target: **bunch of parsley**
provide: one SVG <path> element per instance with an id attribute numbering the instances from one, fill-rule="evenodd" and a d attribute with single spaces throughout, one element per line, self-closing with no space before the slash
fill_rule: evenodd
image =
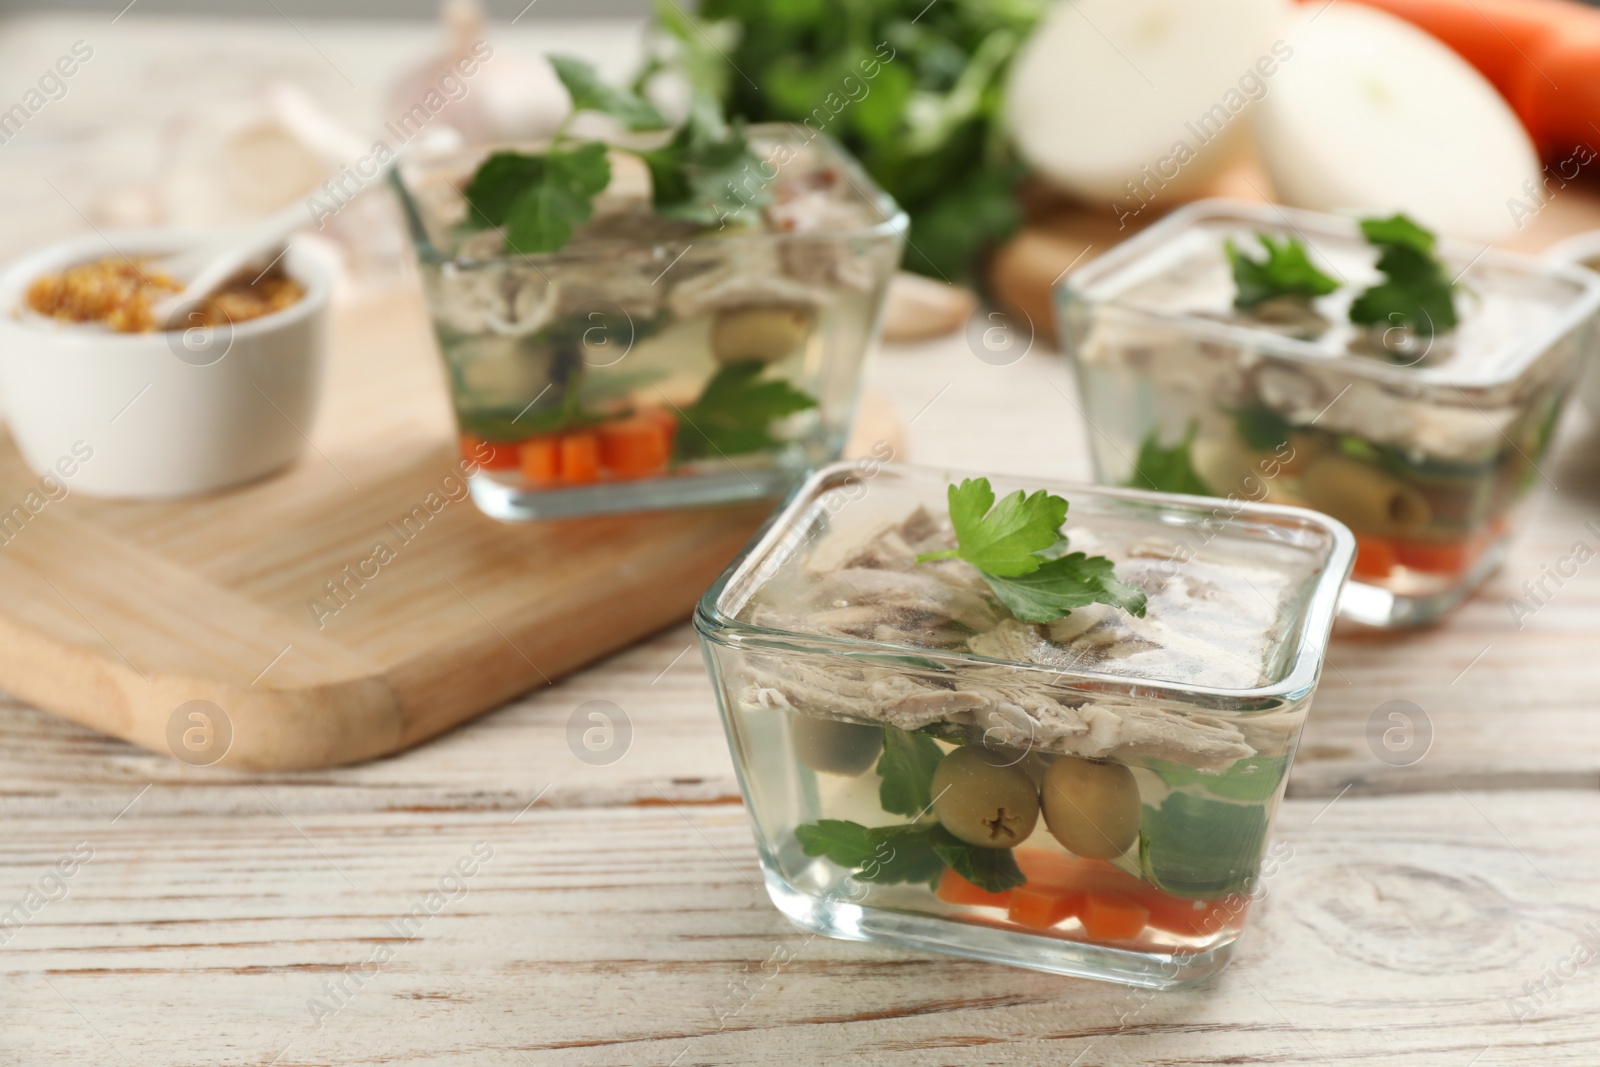
<path id="1" fill-rule="evenodd" d="M 1002 91 L 1011 61 L 1048 6 L 1046 0 L 782 0 L 702 0 L 699 20 L 685 13 L 674 0 L 657 0 L 652 57 L 635 86 L 641 86 L 663 68 L 675 69 L 699 89 L 718 94 L 731 113 L 752 121 L 805 122 L 842 143 L 911 216 L 906 268 L 954 281 L 968 275 L 983 248 L 1009 235 L 1021 221 L 1014 190 L 1024 171 L 1001 129 Z"/>
<path id="2" fill-rule="evenodd" d="M 571 57 L 551 56 L 552 66 L 571 97 L 573 107 L 542 153 L 494 152 L 480 165 L 463 192 L 469 208 L 465 225 L 470 229 L 502 228 L 508 250 L 527 254 L 557 252 L 570 240 L 574 230 L 592 218 L 594 200 L 609 184 L 612 176 L 608 153 L 614 146 L 598 141 L 573 139 L 568 133 L 573 117 L 583 111 L 611 114 L 630 132 L 665 130 L 668 125 L 656 108 L 632 91 L 607 85 L 590 65 Z M 765 190 L 737 186 L 734 179 L 761 162 L 752 154 L 741 123 L 726 123 L 716 105 L 706 97 L 695 98 L 683 123 L 662 143 L 650 149 L 630 149 L 645 162 L 652 176 L 654 209 L 660 216 L 711 226 L 760 206 Z"/>

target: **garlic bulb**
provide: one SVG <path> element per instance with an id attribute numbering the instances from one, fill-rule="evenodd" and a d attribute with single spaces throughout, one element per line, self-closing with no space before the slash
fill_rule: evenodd
<path id="1" fill-rule="evenodd" d="M 408 131 L 419 125 L 453 126 L 467 143 L 543 138 L 551 134 L 569 109 L 569 98 L 547 61 L 531 61 L 494 47 L 486 38 L 486 18 L 480 0 L 442 0 L 441 17 L 445 40 L 444 50 L 404 74 L 390 90 L 383 118 L 393 128 Z"/>

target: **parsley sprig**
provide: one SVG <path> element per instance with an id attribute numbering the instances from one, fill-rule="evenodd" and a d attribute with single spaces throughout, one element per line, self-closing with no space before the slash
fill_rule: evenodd
<path id="1" fill-rule="evenodd" d="M 772 423 L 783 417 L 817 407 L 817 400 L 781 379 L 761 380 L 761 376 L 767 365 L 759 360 L 729 364 L 713 376 L 695 402 L 682 409 L 682 422 L 674 445 L 679 459 L 686 460 L 749 453 L 779 446 L 780 442 L 772 433 Z"/>
<path id="2" fill-rule="evenodd" d="M 1193 468 L 1192 447 L 1198 431 L 1198 422 L 1191 422 L 1183 440 L 1170 447 L 1161 445 L 1158 430 L 1152 429 L 1141 442 L 1134 470 L 1128 481 L 1124 483 L 1128 487 L 1153 491 L 1204 496 L 1215 495 Z"/>
<path id="3" fill-rule="evenodd" d="M 1443 265 L 1434 254 L 1435 236 L 1405 216 L 1398 214 L 1386 219 L 1363 219 L 1360 225 L 1365 238 L 1381 250 L 1377 265 L 1385 280 L 1360 294 L 1349 309 L 1351 322 L 1366 325 L 1404 325 L 1423 338 L 1454 329 L 1459 321 L 1454 302 L 1455 285 Z"/>
<path id="4" fill-rule="evenodd" d="M 1361 233 L 1380 252 L 1377 265 L 1385 280 L 1361 292 L 1350 305 L 1349 320 L 1359 325 L 1407 328 L 1418 337 L 1426 338 L 1455 329 L 1459 321 L 1454 299 L 1457 288 L 1442 262 L 1435 255 L 1435 235 L 1403 214 L 1360 220 Z M 1223 243 L 1236 285 L 1235 306 L 1246 311 L 1281 296 L 1307 300 L 1336 291 L 1340 285 L 1313 264 L 1304 244 L 1292 236 L 1276 241 L 1268 234 L 1256 234 L 1267 255 L 1264 260 L 1253 259 L 1228 239 Z"/>
<path id="5" fill-rule="evenodd" d="M 1266 252 L 1265 260 L 1257 260 L 1239 249 L 1231 239 L 1225 241 L 1225 247 L 1237 288 L 1235 306 L 1241 309 L 1251 309 L 1276 298 L 1287 297 L 1307 300 L 1334 292 L 1338 287 L 1338 282 L 1311 263 L 1305 244 L 1293 236 L 1277 241 L 1263 232 L 1256 237 Z"/>
<path id="6" fill-rule="evenodd" d="M 967 479 L 948 488 L 949 515 L 957 537 L 957 548 L 918 555 L 917 563 L 958 558 L 974 566 L 998 599 L 1018 620 L 1044 624 L 1066 616 L 1072 609 L 1103 602 L 1142 617 L 1147 604 L 1144 592 L 1115 578 L 1113 562 L 1106 558 L 1068 551 L 1060 529 L 1068 509 L 1068 501 L 1041 490 L 1030 495 L 1019 489 L 997 503 L 988 479 Z"/>
<path id="7" fill-rule="evenodd" d="M 630 90 L 607 85 L 591 65 L 572 57 L 551 56 L 552 66 L 570 96 L 573 107 L 542 153 L 494 152 L 480 165 L 463 192 L 469 208 L 466 226 L 472 229 L 503 228 L 507 250 L 524 254 L 558 252 L 593 214 L 594 199 L 611 183 L 609 152 L 614 146 L 602 141 L 573 139 L 567 132 L 575 115 L 587 111 L 611 115 L 630 131 L 662 130 L 668 124 L 651 104 Z M 734 181 L 761 163 L 751 151 L 742 125 L 725 123 L 713 104 L 696 97 L 685 121 L 663 145 L 649 149 L 616 148 L 637 154 L 648 166 L 653 180 L 653 207 L 660 216 L 712 226 L 761 206 L 766 196 L 762 183 Z"/>

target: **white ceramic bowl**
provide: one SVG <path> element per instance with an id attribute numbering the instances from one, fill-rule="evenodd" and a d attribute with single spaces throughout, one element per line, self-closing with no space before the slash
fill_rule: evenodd
<path id="1" fill-rule="evenodd" d="M 1579 234 L 1560 242 L 1548 250 L 1546 254 L 1552 258 L 1600 271 L 1600 229 Z M 1600 421 L 1600 349 L 1600 338 L 1596 339 L 1586 357 L 1586 365 L 1578 387 L 1580 397 L 1596 419 Z"/>
<path id="2" fill-rule="evenodd" d="M 49 247 L 12 264 L 0 277 L 0 406 L 23 458 L 36 473 L 58 478 L 73 490 L 108 497 L 157 498 L 211 491 L 261 477 L 293 461 L 303 449 L 316 406 L 326 342 L 329 277 L 313 259 L 292 247 L 283 260 L 287 272 L 307 289 L 304 298 L 280 312 L 218 329 L 122 334 L 87 325 L 54 322 L 26 312 L 22 303 L 28 284 L 40 275 L 110 255 L 158 256 L 192 245 L 200 234 L 172 230 L 145 230 L 86 236 Z"/>

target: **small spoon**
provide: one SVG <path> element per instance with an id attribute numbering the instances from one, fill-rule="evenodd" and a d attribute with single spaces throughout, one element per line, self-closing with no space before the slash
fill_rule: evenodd
<path id="1" fill-rule="evenodd" d="M 180 328 L 182 312 L 208 297 L 248 265 L 261 259 L 282 246 L 291 234 L 319 218 L 305 201 L 297 201 L 242 229 L 229 231 L 218 240 L 168 257 L 161 262 L 161 270 L 177 280 L 186 282 L 183 290 L 157 302 L 152 308 L 154 319 L 170 328 Z M 382 180 L 394 164 L 392 159 L 363 182 L 363 189 Z"/>

